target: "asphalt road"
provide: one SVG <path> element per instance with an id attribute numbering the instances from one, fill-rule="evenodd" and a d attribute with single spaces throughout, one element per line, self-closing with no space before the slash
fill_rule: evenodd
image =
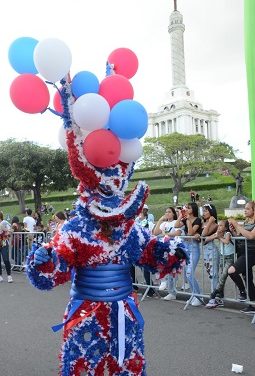
<path id="1" fill-rule="evenodd" d="M 237 309 L 227 308 L 209 310 L 202 307 L 190 307 L 184 312 L 184 301 L 168 302 L 154 298 L 147 298 L 141 303 L 140 308 L 146 322 L 145 327 L 145 339 L 148 376 L 226 376 L 235 375 L 231 371 L 232 363 L 244 365 L 244 376 L 255 376 L 255 352 L 254 348 L 255 338 L 255 325 L 251 325 L 251 317 L 240 313 Z M 42 292 L 32 287 L 23 273 L 13 272 L 14 284 L 9 284 L 5 281 L 0 284 L 0 376 L 58 376 L 58 353 L 61 342 L 61 334 L 52 332 L 50 326 L 61 322 L 64 309 L 68 301 L 69 285 L 61 286 L 50 292 Z"/>

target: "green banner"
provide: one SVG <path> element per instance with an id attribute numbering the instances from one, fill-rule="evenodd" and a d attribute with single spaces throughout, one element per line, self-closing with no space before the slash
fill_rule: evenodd
<path id="1" fill-rule="evenodd" d="M 255 0 L 244 0 L 244 27 L 245 49 L 245 56 L 246 66 L 247 80 L 248 96 L 249 108 L 250 130 L 251 161 L 252 192 L 252 199 L 255 200 Z"/>

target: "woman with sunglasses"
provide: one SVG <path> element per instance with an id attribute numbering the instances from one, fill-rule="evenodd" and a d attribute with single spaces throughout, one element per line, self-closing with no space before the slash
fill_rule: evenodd
<path id="1" fill-rule="evenodd" d="M 191 291 L 194 296 L 191 302 L 191 306 L 199 306 L 203 303 L 196 296 L 196 294 L 200 294 L 200 288 L 197 280 L 195 276 L 195 272 L 200 258 L 200 245 L 199 241 L 202 229 L 202 224 L 201 220 L 198 216 L 198 207 L 197 203 L 192 202 L 188 203 L 186 209 L 180 210 L 180 213 L 175 224 L 175 227 L 179 228 L 184 226 L 184 231 L 186 236 L 190 237 L 186 239 L 185 243 L 189 257 L 189 262 L 186 268 L 186 275 Z"/>
<path id="2" fill-rule="evenodd" d="M 213 239 L 209 238 L 212 234 L 216 233 L 218 227 L 217 220 L 217 212 L 215 206 L 212 204 L 204 204 L 203 207 L 203 216 L 202 233 L 202 237 L 205 237 L 203 244 L 204 265 L 209 277 L 211 284 L 211 293 L 214 291 L 218 283 L 219 277 L 219 267 L 220 255 L 217 247 Z"/>

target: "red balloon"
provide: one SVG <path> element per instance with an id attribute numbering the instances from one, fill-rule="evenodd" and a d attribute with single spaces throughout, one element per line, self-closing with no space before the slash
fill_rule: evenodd
<path id="1" fill-rule="evenodd" d="M 44 81 L 37 76 L 33 74 L 22 74 L 14 79 L 11 85 L 10 90 L 10 96 L 13 103 L 18 109 L 24 112 L 32 114 L 42 112 L 46 110 L 49 104 L 50 96 L 48 88 Z"/>
<path id="2" fill-rule="evenodd" d="M 132 86 L 128 79 L 121 75 L 115 74 L 116 75 L 111 75 L 104 78 L 100 84 L 99 90 L 99 94 L 105 98 L 108 102 L 111 108 L 120 101 L 127 99 L 133 99 L 134 95 L 134 91 Z"/>
<path id="3" fill-rule="evenodd" d="M 114 70 L 116 74 L 120 74 L 128 78 L 129 79 L 133 77 L 136 73 L 138 68 L 138 59 L 134 52 L 131 50 L 127 48 L 118 48 L 111 53 L 108 58 L 108 63 L 110 64 L 114 64 Z"/>
<path id="4" fill-rule="evenodd" d="M 114 135 L 111 131 L 104 129 L 100 129 L 91 132 L 85 139 L 83 145 L 83 151 L 85 156 L 89 163 L 90 163 L 96 167 L 105 168 L 117 163 L 119 159 L 121 149 L 121 145 L 118 137 Z"/>
<path id="5" fill-rule="evenodd" d="M 63 113 L 64 110 L 63 107 L 60 93 L 58 92 L 60 91 L 56 91 L 56 92 L 53 99 L 53 105 L 55 110 L 60 113 Z"/>

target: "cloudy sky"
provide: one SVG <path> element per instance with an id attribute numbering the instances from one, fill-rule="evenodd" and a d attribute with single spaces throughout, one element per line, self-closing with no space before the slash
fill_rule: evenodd
<path id="1" fill-rule="evenodd" d="M 149 112 L 154 112 L 160 106 L 165 95 L 171 88 L 171 70 L 170 39 L 168 32 L 169 16 L 173 9 L 173 0 L 77 0 L 73 1 L 61 0 L 45 0 L 41 3 L 30 0 L 17 1 L 11 0 L 5 3 L 5 12 L 0 27 L 0 52 L 1 66 L 0 79 L 1 125 L 0 140 L 12 137 L 21 140 L 27 139 L 43 145 L 58 147 L 58 130 L 61 125 L 61 120 L 49 112 L 43 114 L 29 115 L 21 112 L 13 106 L 9 97 L 9 87 L 17 74 L 8 63 L 8 49 L 11 43 L 19 37 L 28 36 L 41 40 L 50 37 L 59 38 L 66 42 L 72 53 L 71 76 L 82 70 L 92 71 L 101 80 L 105 75 L 105 63 L 109 54 L 118 47 L 128 47 L 135 52 L 139 60 L 139 69 L 132 81 L 135 93 L 135 99 L 143 104 Z M 240 150 L 239 157 L 250 160 L 250 151 L 247 145 L 249 138 L 249 126 L 245 67 L 243 48 L 243 0 L 178 0 L 178 10 L 183 14 L 186 29 L 185 36 L 186 76 L 187 86 L 194 91 L 195 97 L 206 109 L 215 109 L 221 114 L 219 128 L 220 139 Z"/>

